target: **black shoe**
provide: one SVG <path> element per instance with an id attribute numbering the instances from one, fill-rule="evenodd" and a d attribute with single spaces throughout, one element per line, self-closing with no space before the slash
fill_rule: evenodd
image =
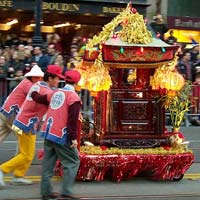
<path id="1" fill-rule="evenodd" d="M 60 196 L 59 195 L 58 193 L 50 193 L 52 194 L 42 196 L 42 200 L 48 200 L 55 199 Z"/>
<path id="2" fill-rule="evenodd" d="M 70 195 L 62 195 L 56 199 L 59 200 L 66 200 L 75 199 L 79 200 L 80 198 Z"/>

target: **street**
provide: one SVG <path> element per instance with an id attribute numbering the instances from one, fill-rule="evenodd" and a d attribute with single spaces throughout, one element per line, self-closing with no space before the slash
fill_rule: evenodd
<path id="1" fill-rule="evenodd" d="M 199 184 L 200 184 L 199 180 L 194 180 L 184 179 L 179 182 L 163 181 L 156 182 L 149 180 L 137 178 L 129 181 L 123 181 L 119 183 L 115 183 L 107 181 L 99 182 L 77 182 L 75 188 L 75 193 L 83 199 L 151 199 L 164 199 L 162 200 L 169 199 L 200 199 Z M 40 195 L 39 192 L 39 183 L 37 180 L 34 185 L 28 186 L 13 186 L 9 185 L 6 189 L 0 191 L 0 199 L 39 199 Z M 55 191 L 59 192 L 59 185 L 57 181 L 54 182 Z"/>
<path id="2" fill-rule="evenodd" d="M 134 199 L 132 200 L 146 199 L 150 200 L 157 199 L 166 200 L 168 199 L 173 200 L 177 200 L 181 199 L 184 200 L 188 199 L 195 200 L 200 199 L 200 190 L 199 192 L 200 176 L 199 170 L 200 166 L 200 158 L 199 154 L 200 146 L 199 131 L 199 127 L 189 126 L 191 127 L 181 127 L 181 131 L 185 134 L 186 140 L 190 141 L 189 148 L 193 150 L 195 157 L 195 162 L 186 173 L 184 177 L 181 181 L 152 181 L 147 178 L 143 177 L 137 177 L 131 180 L 124 180 L 119 183 L 113 182 L 108 180 L 99 182 L 95 181 L 85 182 L 77 181 L 75 187 L 75 194 L 80 197 L 80 199 L 125 199 Z M 8 185 L 5 189 L 0 190 L 0 200 L 11 200 L 40 199 L 39 186 L 41 166 L 41 162 L 36 156 L 29 171 L 28 172 L 27 177 L 33 180 L 35 184 L 28 186 L 14 186 L 9 184 L 9 180 L 12 178 L 10 174 L 6 175 L 5 180 Z M 0 145 L 0 157 L 1 163 L 5 161 L 15 154 L 16 148 L 15 138 L 13 135 L 8 137 L 4 143 Z M 55 192 L 59 192 L 60 187 L 59 180 L 55 178 L 53 181 Z M 42 148 L 43 143 L 42 139 L 38 137 L 37 142 L 37 150 Z"/>

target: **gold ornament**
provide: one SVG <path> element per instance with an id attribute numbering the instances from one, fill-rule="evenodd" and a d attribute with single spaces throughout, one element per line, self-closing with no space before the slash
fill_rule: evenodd
<path id="1" fill-rule="evenodd" d="M 129 3 L 126 8 L 109 23 L 104 26 L 101 32 L 100 32 L 98 36 L 96 34 L 91 40 L 90 38 L 88 42 L 86 45 L 86 50 L 92 50 L 93 47 L 99 44 L 101 44 L 108 40 L 108 39 L 113 37 L 114 35 L 118 36 L 121 40 L 128 43 L 143 44 L 147 44 L 151 42 L 152 40 L 152 35 L 150 31 L 148 31 L 142 15 L 141 15 L 132 8 L 130 3 Z M 121 30 L 117 31 L 116 30 L 117 26 L 121 28 Z"/>

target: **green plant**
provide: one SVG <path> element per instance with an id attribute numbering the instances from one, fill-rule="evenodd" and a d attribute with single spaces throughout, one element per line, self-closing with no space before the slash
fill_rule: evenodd
<path id="1" fill-rule="evenodd" d="M 169 112 L 170 113 L 171 121 L 173 129 L 179 129 L 183 120 L 185 116 L 185 113 L 189 111 L 191 107 L 191 103 L 190 98 L 191 90 L 192 86 L 190 81 L 186 81 L 184 85 L 181 90 L 176 92 L 174 96 L 168 95 L 168 94 L 163 98 L 165 107 Z"/>

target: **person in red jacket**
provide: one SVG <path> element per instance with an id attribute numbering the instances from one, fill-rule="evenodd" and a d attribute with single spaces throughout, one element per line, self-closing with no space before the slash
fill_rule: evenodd
<path id="1" fill-rule="evenodd" d="M 34 65 L 30 71 L 23 76 L 25 77 L 19 84 L 10 94 L 7 98 L 4 103 L 0 109 L 0 142 L 4 141 L 7 136 L 14 131 L 11 129 L 12 123 L 15 117 L 24 101 L 29 90 L 32 86 L 35 83 L 43 79 L 44 74 L 38 65 Z"/>
<path id="2" fill-rule="evenodd" d="M 79 166 L 80 162 L 77 146 L 78 144 L 77 140 L 78 136 L 78 125 L 79 115 L 81 107 L 81 99 L 75 91 L 74 87 L 76 83 L 80 80 L 81 76 L 79 72 L 75 70 L 68 70 L 65 74 L 65 79 L 66 85 L 62 88 L 55 91 L 50 100 L 48 111 L 47 110 L 46 118 L 41 130 L 43 137 L 45 138 L 44 143 L 44 156 L 42 164 L 41 191 L 42 199 L 45 200 L 56 197 L 52 192 L 51 178 L 54 173 L 53 171 L 58 158 L 62 164 L 64 175 L 63 180 L 61 197 L 56 199 L 78 199 L 73 194 L 73 187 Z"/>

